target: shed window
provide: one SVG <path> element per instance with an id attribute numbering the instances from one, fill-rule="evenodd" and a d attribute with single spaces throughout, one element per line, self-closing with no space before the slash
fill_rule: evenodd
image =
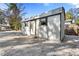
<path id="1" fill-rule="evenodd" d="M 47 25 L 47 21 L 45 18 L 43 19 L 40 20 L 40 25 Z"/>
<path id="2" fill-rule="evenodd" d="M 26 24 L 25 22 L 25 26 L 28 26 L 27 22 Z"/>

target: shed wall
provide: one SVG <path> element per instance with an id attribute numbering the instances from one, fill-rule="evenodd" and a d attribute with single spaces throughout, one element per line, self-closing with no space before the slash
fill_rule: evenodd
<path id="1" fill-rule="evenodd" d="M 39 24 L 39 37 L 47 39 L 48 38 L 47 35 L 47 25 L 43 25 Z M 46 20 L 46 18 L 41 18 L 43 19 L 39 19 L 42 20 Z"/>
<path id="2" fill-rule="evenodd" d="M 59 8 L 59 9 L 51 11 L 53 11 L 48 13 L 48 14 L 44 14 L 39 17 L 39 19 L 35 19 L 36 20 L 28 21 L 28 28 L 30 29 L 28 30 L 30 32 L 30 35 L 34 34 L 35 36 L 37 36 L 37 37 L 41 37 L 41 38 L 49 39 L 49 40 L 58 41 L 58 42 L 64 38 L 64 19 L 65 19 L 65 12 L 63 8 Z M 44 20 L 45 19 L 47 21 L 47 25 L 40 25 L 41 20 Z M 34 26 L 31 28 L 31 25 Z M 54 11 L 55 11 L 55 12 Z M 43 17 L 43 18 L 42 18 Z"/>
<path id="3" fill-rule="evenodd" d="M 36 22 L 36 36 L 39 37 L 39 24 L 40 20 L 39 22 L 40 19 L 37 19 Z"/>
<path id="4" fill-rule="evenodd" d="M 35 21 L 30 21 L 30 27 L 31 35 L 35 35 Z"/>
<path id="5" fill-rule="evenodd" d="M 58 15 L 56 15 L 48 17 L 47 19 L 48 23 L 47 21 L 48 27 L 47 25 L 48 29 L 48 39 L 55 41 L 60 41 L 60 20 L 61 22 L 60 18 L 60 14 Z"/>

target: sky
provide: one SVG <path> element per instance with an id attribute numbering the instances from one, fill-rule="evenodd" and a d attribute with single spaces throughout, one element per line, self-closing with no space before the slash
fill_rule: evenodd
<path id="1" fill-rule="evenodd" d="M 78 8 L 79 6 L 78 2 L 77 4 L 75 3 L 23 3 L 23 5 L 25 8 L 23 12 L 26 13 L 23 17 L 24 19 L 32 16 L 39 15 L 42 13 L 49 11 L 56 8 L 63 7 L 65 8 L 65 11 L 67 11 L 71 8 Z M 3 9 L 4 10 L 8 8 L 5 4 L 1 3 L 0 4 L 0 9 Z"/>

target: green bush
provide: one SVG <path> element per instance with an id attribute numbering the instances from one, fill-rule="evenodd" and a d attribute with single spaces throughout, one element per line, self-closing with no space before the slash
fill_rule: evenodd
<path id="1" fill-rule="evenodd" d="M 21 26 L 21 24 L 19 20 L 17 19 L 12 19 L 10 22 L 10 26 L 12 30 L 20 30 Z"/>
<path id="2" fill-rule="evenodd" d="M 77 19 L 76 22 L 77 25 L 79 25 L 79 19 Z"/>

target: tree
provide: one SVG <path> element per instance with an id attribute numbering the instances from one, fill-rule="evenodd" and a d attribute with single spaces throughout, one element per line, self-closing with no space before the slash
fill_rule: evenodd
<path id="1" fill-rule="evenodd" d="M 10 20 L 9 21 L 11 22 L 9 22 L 12 29 L 15 30 L 19 30 L 21 27 L 21 22 L 20 22 L 22 18 L 21 13 L 22 15 L 21 11 L 22 13 L 22 8 L 19 7 L 21 7 L 20 4 L 12 3 L 8 4 L 6 4 L 8 7 L 8 9 L 10 12 L 9 11 L 10 15 L 9 16 Z"/>
<path id="2" fill-rule="evenodd" d="M 76 22 L 77 25 L 79 25 L 79 19 L 77 19 Z"/>
<path id="3" fill-rule="evenodd" d="M 73 14 L 72 13 L 68 11 L 66 14 L 66 19 L 68 20 L 69 19 L 73 19 Z"/>
<path id="4" fill-rule="evenodd" d="M 3 24 L 5 20 L 4 11 L 0 9 L 0 24 Z"/>
<path id="5" fill-rule="evenodd" d="M 76 20 L 79 18 L 79 8 L 71 8 L 67 11 L 68 14 L 67 16 L 68 18 L 72 18 Z M 70 17 L 70 16 L 68 17 L 68 16 L 70 14 L 72 17 Z"/>

